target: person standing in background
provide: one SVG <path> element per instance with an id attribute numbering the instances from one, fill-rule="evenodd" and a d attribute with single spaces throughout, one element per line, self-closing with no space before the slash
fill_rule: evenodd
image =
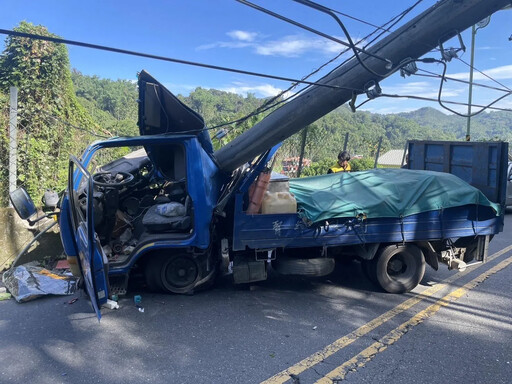
<path id="1" fill-rule="evenodd" d="M 349 172 L 351 171 L 351 167 L 349 163 L 350 158 L 350 154 L 346 151 L 343 151 L 338 154 L 338 160 L 336 164 L 329 168 L 328 173 L 327 171 L 328 174 L 332 173 L 345 172 Z"/>

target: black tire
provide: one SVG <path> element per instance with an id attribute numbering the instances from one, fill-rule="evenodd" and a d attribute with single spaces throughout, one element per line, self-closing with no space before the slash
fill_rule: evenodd
<path id="1" fill-rule="evenodd" d="M 186 254 L 178 254 L 165 259 L 160 270 L 161 283 L 164 289 L 165 290 L 172 293 L 187 293 L 193 291 L 194 287 L 201 277 L 201 268 L 196 259 Z"/>
<path id="2" fill-rule="evenodd" d="M 295 275 L 317 277 L 325 276 L 333 272 L 335 265 L 335 260 L 332 258 L 320 258 L 302 259 L 282 258 L 272 262 L 272 266 L 277 273 L 284 275 Z"/>
<path id="3" fill-rule="evenodd" d="M 391 245 L 381 248 L 378 253 L 374 262 L 375 268 L 375 276 L 380 287 L 389 293 L 402 293 L 409 292 L 417 286 L 423 277 L 425 270 L 425 260 L 422 252 L 416 245 L 408 244 L 403 246 Z"/>
<path id="4" fill-rule="evenodd" d="M 375 260 L 361 260 L 361 268 L 365 276 L 373 283 L 378 285 L 379 284 L 377 280 L 376 273 Z"/>

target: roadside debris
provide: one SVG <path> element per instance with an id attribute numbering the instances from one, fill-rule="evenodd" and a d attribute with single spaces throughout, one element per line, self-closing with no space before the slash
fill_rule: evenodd
<path id="1" fill-rule="evenodd" d="M 144 313 L 144 307 L 140 305 L 142 300 L 142 297 L 139 295 L 135 295 L 134 297 L 134 301 L 135 305 L 139 312 Z"/>
<path id="2" fill-rule="evenodd" d="M 0 294 L 0 301 L 9 300 L 11 298 L 11 294 L 10 293 L 2 292 Z"/>
<path id="3" fill-rule="evenodd" d="M 73 277 L 70 272 L 65 273 L 53 272 L 45 268 L 41 267 L 35 262 L 31 262 L 8 270 L 3 275 L 2 280 L 7 289 L 18 302 L 25 302 L 42 296 L 51 294 L 56 295 L 70 295 L 75 293 L 77 289 L 77 278 Z"/>
<path id="4" fill-rule="evenodd" d="M 67 260 L 63 259 L 65 260 L 59 260 L 56 265 L 55 268 L 57 270 L 66 270 L 70 269 L 70 266 Z"/>
<path id="5" fill-rule="evenodd" d="M 103 305 L 104 308 L 113 309 L 119 309 L 119 304 L 115 301 L 108 299 L 107 298 L 107 302 Z"/>
<path id="6" fill-rule="evenodd" d="M 74 304 L 78 299 L 77 297 L 75 298 L 74 298 L 68 301 L 67 304 L 70 305 Z"/>

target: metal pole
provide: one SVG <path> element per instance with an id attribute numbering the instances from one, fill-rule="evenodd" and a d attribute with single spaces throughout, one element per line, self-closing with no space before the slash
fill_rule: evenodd
<path id="1" fill-rule="evenodd" d="M 377 168 L 378 160 L 378 159 L 380 155 L 381 146 L 383 138 L 382 135 L 379 140 L 378 146 L 375 159 L 374 168 Z"/>
<path id="2" fill-rule="evenodd" d="M 343 151 L 346 151 L 347 149 L 349 136 L 349 132 L 347 132 L 345 136 L 344 147 L 343 146 Z"/>
<path id="3" fill-rule="evenodd" d="M 466 137 L 466 142 L 471 140 L 470 136 L 471 114 L 472 92 L 473 77 L 474 57 L 474 53 L 475 41 L 476 29 L 474 24 L 472 30 L 471 37 L 472 35 L 471 44 L 470 69 L 469 85 L 468 106 L 467 128 Z"/>
<path id="4" fill-rule="evenodd" d="M 9 130 L 9 135 L 10 139 L 9 144 L 9 193 L 13 192 L 16 188 L 17 184 L 17 103 L 18 89 L 15 87 L 10 87 L 10 107 Z M 12 205 L 9 201 L 9 206 L 13 207 Z"/>
<path id="5" fill-rule="evenodd" d="M 300 178 L 301 173 L 302 169 L 303 160 L 304 156 L 305 145 L 307 136 L 308 127 L 305 127 L 302 134 L 301 151 L 300 149 L 299 163 L 297 173 L 297 178 Z"/>

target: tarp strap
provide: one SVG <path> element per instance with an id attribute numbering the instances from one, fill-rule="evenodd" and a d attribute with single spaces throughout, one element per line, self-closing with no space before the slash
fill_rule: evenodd
<path id="1" fill-rule="evenodd" d="M 349 220 L 345 222 L 345 227 L 346 225 L 347 229 L 351 230 L 355 233 L 359 240 L 361 244 L 361 245 L 365 245 L 366 243 L 365 239 L 361 236 L 357 230 L 357 227 L 361 225 L 360 223 L 363 222 L 364 224 L 364 220 L 365 216 L 362 217 L 360 216 L 357 217 L 351 220 Z"/>
<path id="2" fill-rule="evenodd" d="M 478 230 L 479 212 L 479 204 L 476 204 L 476 215 L 475 220 L 472 220 L 472 225 L 475 236 L 476 235 L 478 234 Z"/>
<path id="3" fill-rule="evenodd" d="M 439 219 L 440 225 L 441 239 L 445 240 L 444 239 L 443 219 L 443 209 L 442 207 L 439 211 Z"/>
<path id="4" fill-rule="evenodd" d="M 401 214 L 399 218 L 400 220 L 401 231 L 402 241 L 402 245 L 405 245 L 406 239 L 405 240 L 404 223 L 404 216 L 402 215 Z"/>

